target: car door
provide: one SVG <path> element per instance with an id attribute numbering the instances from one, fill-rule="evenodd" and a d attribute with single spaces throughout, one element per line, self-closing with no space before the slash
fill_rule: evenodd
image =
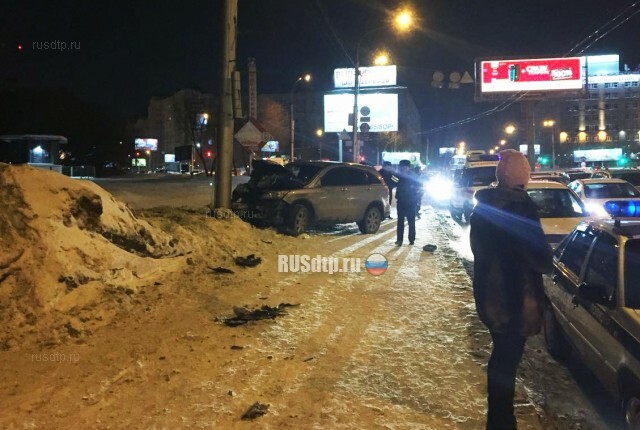
<path id="1" fill-rule="evenodd" d="M 591 229 L 580 224 L 563 245 L 556 249 L 554 256 L 554 271 L 550 279 L 546 281 L 545 291 L 554 309 L 558 321 L 574 346 L 583 354 L 589 354 L 589 348 L 579 328 L 577 320 L 580 316 L 573 302 L 573 298 L 577 295 L 582 273 L 583 266 L 595 237 Z"/>
<path id="2" fill-rule="evenodd" d="M 589 360 L 593 365 L 593 371 L 607 387 L 615 387 L 617 363 L 624 353 L 624 349 L 620 343 L 613 335 L 616 324 L 612 318 L 616 307 L 619 273 L 619 258 L 620 250 L 617 239 L 605 232 L 597 232 L 595 240 L 587 260 L 584 273 L 583 283 L 589 286 L 601 286 L 605 296 L 609 301 L 609 305 L 582 297 L 576 297 L 574 303 L 575 325 L 589 349 Z"/>
<path id="3" fill-rule="evenodd" d="M 316 218 L 320 221 L 337 222 L 345 222 L 349 213 L 349 205 L 351 204 L 348 200 L 348 168 L 341 166 L 337 166 L 326 170 L 320 180 L 320 185 L 316 191 L 313 203 L 316 214 Z"/>
<path id="4" fill-rule="evenodd" d="M 346 189 L 345 193 L 345 197 L 347 201 L 347 210 L 346 217 L 344 221 L 348 222 L 359 221 L 364 217 L 364 213 L 370 201 L 372 187 L 368 182 L 366 172 L 362 169 L 347 166 L 345 174 L 346 178 L 344 185 Z"/>

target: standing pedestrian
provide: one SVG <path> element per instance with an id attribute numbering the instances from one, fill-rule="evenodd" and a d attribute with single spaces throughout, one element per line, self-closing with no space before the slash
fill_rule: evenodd
<path id="1" fill-rule="evenodd" d="M 478 191 L 475 196 L 477 203 L 470 220 L 470 239 L 474 260 L 473 290 L 478 315 L 489 330 L 493 341 L 493 347 L 487 369 L 487 387 L 488 407 L 486 430 L 512 430 L 517 428 L 513 404 L 516 375 L 527 337 L 538 333 L 541 329 L 544 306 L 544 296 L 542 274 L 552 272 L 552 251 L 542 230 L 536 206 L 526 192 L 531 168 L 526 158 L 520 152 L 510 149 L 500 152 L 500 160 L 496 169 L 498 186 Z"/>
<path id="2" fill-rule="evenodd" d="M 393 200 L 393 189 L 398 183 L 392 179 L 394 179 L 394 173 L 392 169 L 392 164 L 388 161 L 383 161 L 383 165 L 379 172 L 388 188 L 389 194 L 389 205 L 391 205 Z"/>
<path id="3" fill-rule="evenodd" d="M 397 226 L 397 240 L 395 244 L 398 246 L 402 245 L 404 234 L 404 223 L 406 217 L 409 227 L 409 231 L 408 236 L 410 244 L 414 244 L 416 233 L 415 228 L 416 204 L 420 189 L 420 185 L 416 179 L 414 174 L 410 172 L 410 160 L 401 160 L 399 164 L 399 170 L 397 175 L 398 181 L 396 188 L 396 203 L 398 219 Z"/>

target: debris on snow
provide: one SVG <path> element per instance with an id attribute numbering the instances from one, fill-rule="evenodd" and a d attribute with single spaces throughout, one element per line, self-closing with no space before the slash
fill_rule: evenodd
<path id="1" fill-rule="evenodd" d="M 254 267 L 261 263 L 262 259 L 260 257 L 256 257 L 255 254 L 251 254 L 245 257 L 236 257 L 235 259 L 235 263 L 240 266 L 245 267 Z"/>
<path id="2" fill-rule="evenodd" d="M 209 267 L 210 271 L 211 269 L 213 273 L 218 274 L 233 274 L 236 273 L 232 270 L 227 268 L 221 267 Z"/>
<path id="3" fill-rule="evenodd" d="M 256 402 L 242 415 L 241 420 L 252 420 L 266 414 L 267 411 L 270 405 L 268 404 L 263 404 Z"/>
<path id="4" fill-rule="evenodd" d="M 250 321 L 254 321 L 266 319 L 274 319 L 279 316 L 288 315 L 284 310 L 287 307 L 299 306 L 299 304 L 282 303 L 275 307 L 271 307 L 267 305 L 263 305 L 262 307 L 252 310 L 245 307 L 234 307 L 233 309 L 235 316 L 223 320 L 225 325 L 232 327 L 243 325 Z"/>

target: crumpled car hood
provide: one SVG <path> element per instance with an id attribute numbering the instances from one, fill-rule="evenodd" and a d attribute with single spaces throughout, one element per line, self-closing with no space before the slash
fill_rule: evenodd
<path id="1" fill-rule="evenodd" d="M 292 175 L 289 171 L 279 164 L 265 160 L 253 160 L 252 165 L 252 170 L 248 184 L 248 188 L 257 189 L 264 191 L 268 190 L 273 191 L 298 189 L 303 187 L 304 185 Z"/>

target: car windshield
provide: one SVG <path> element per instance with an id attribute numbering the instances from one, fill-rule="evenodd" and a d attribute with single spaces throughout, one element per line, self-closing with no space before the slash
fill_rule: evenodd
<path id="1" fill-rule="evenodd" d="M 628 183 L 594 183 L 592 184 L 585 184 L 584 189 L 585 197 L 593 199 L 640 197 L 640 192 Z"/>
<path id="2" fill-rule="evenodd" d="M 634 239 L 626 241 L 625 250 L 624 280 L 625 288 L 625 302 L 626 306 L 636 309 L 640 309 L 640 239 Z"/>
<path id="3" fill-rule="evenodd" d="M 318 173 L 322 168 L 322 166 L 311 165 L 309 164 L 303 164 L 292 163 L 285 165 L 285 168 L 296 180 L 305 185 L 309 183 Z"/>
<path id="4" fill-rule="evenodd" d="M 611 174 L 613 178 L 621 179 L 626 181 L 630 183 L 635 186 L 639 186 L 640 184 L 640 172 L 612 172 Z"/>
<path id="5" fill-rule="evenodd" d="M 527 192 L 538 208 L 538 214 L 540 218 L 566 218 L 583 217 L 587 216 L 587 212 L 582 203 L 567 189 L 528 189 Z"/>

